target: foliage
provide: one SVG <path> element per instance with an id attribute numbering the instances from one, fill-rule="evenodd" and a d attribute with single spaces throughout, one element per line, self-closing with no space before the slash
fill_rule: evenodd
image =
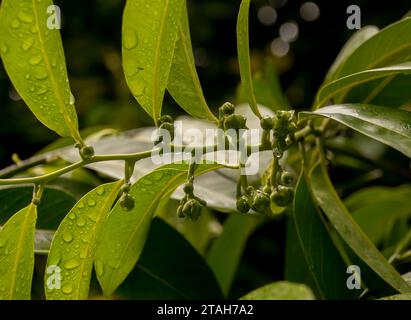
<path id="1" fill-rule="evenodd" d="M 89 130 L 79 131 L 74 98 L 70 89 L 60 32 L 47 27 L 47 9 L 53 1 L 2 0 L 0 12 L 0 53 L 7 73 L 16 90 L 39 121 L 62 137 L 40 153 L 0 172 L 0 299 L 31 299 L 35 255 L 48 255 L 44 273 L 44 294 L 47 299 L 85 299 L 101 291 L 108 298 L 227 298 L 248 240 L 258 228 L 272 221 L 287 220 L 288 226 L 285 279 L 262 287 L 244 295 L 242 299 L 358 299 L 364 298 L 409 299 L 411 287 L 403 273 L 408 272 L 411 240 L 409 197 L 410 190 L 411 124 L 409 91 L 395 88 L 398 82 L 411 84 L 411 18 L 407 17 L 380 30 L 370 26 L 360 30 L 348 41 L 329 70 L 310 111 L 296 112 L 288 106 L 273 66 L 268 64 L 263 75 L 253 75 L 250 58 L 248 21 L 250 0 L 241 1 L 237 23 L 237 44 L 241 86 L 238 96 L 243 105 L 223 104 L 215 116 L 209 107 L 195 67 L 186 0 L 125 1 L 122 30 L 122 63 L 128 87 L 140 106 L 152 119 L 155 126 L 122 133 Z M 166 90 L 190 117 L 181 118 L 184 129 L 220 129 L 212 141 L 205 139 L 194 145 L 189 141 L 178 141 L 178 129 L 173 118 L 161 112 Z M 346 198 L 332 173 L 339 161 L 353 170 L 366 171 L 353 179 L 355 193 Z M 403 186 L 367 186 L 368 179 L 376 170 L 401 173 Z M 358 145 L 362 141 L 406 161 L 387 165 L 374 151 Z M 347 272 L 353 264 L 361 267 L 361 289 L 348 288 Z M 258 162 L 258 173 L 247 174 L 247 163 Z M 221 152 L 235 155 L 233 159 L 206 157 Z M 155 156 L 171 156 L 166 164 L 154 163 Z M 258 138 L 259 144 L 240 148 L 254 138 Z M 180 162 L 172 160 L 187 147 Z M 222 229 L 214 235 L 209 225 Z M 196 154 L 205 150 L 206 154 L 200 159 Z"/>

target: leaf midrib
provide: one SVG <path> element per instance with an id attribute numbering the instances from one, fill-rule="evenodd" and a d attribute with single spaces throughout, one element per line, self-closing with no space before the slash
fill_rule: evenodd
<path id="1" fill-rule="evenodd" d="M 39 42 L 39 48 L 42 54 L 49 74 L 53 92 L 54 92 L 57 99 L 57 104 L 61 111 L 65 121 L 65 123 L 69 129 L 73 138 L 77 141 L 77 131 L 75 128 L 75 126 L 67 115 L 66 110 L 66 104 L 63 99 L 53 72 L 53 70 L 48 57 L 45 50 L 44 45 L 44 41 L 41 30 L 39 22 L 39 17 L 38 15 L 36 1 L 32 0 L 32 4 L 33 8 L 35 23 L 39 30 L 37 33 L 37 37 Z"/>

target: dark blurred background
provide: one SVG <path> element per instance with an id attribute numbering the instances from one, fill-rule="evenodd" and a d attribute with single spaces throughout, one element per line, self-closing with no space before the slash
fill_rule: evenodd
<path id="1" fill-rule="evenodd" d="M 281 84 L 291 105 L 295 108 L 309 108 L 315 93 L 329 67 L 345 42 L 354 32 L 346 27 L 347 7 L 353 4 L 361 7 L 362 26 L 373 24 L 381 28 L 399 19 L 411 9 L 410 0 L 353 0 L 347 1 L 315 0 L 311 1 L 295 0 L 252 0 L 250 20 L 250 44 L 252 48 L 252 65 L 254 73 L 260 70 L 267 59 L 273 62 L 280 76 Z M 62 35 L 71 87 L 74 95 L 81 128 L 102 126 L 122 130 L 151 125 L 151 120 L 140 108 L 127 89 L 121 68 L 121 20 L 124 1 L 118 0 L 54 0 L 62 9 Z M 225 101 L 235 101 L 235 95 L 239 81 L 239 73 L 237 64 L 235 31 L 239 0 L 188 0 L 192 39 L 199 74 L 207 100 L 214 110 Z M 16 94 L 0 63 L 0 168 L 12 164 L 11 155 L 17 153 L 23 160 L 57 138 L 55 134 L 40 124 Z M 234 297 L 267 282 L 281 279 L 283 275 L 285 241 L 284 236 L 285 222 L 267 224 L 251 237 L 233 291 Z M 166 96 L 165 111 L 177 115 L 182 111 Z"/>

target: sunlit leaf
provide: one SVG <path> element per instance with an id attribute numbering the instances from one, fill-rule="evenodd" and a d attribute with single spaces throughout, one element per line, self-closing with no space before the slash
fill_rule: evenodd
<path id="1" fill-rule="evenodd" d="M 352 74 L 335 80 L 329 83 L 325 86 L 321 88 L 317 96 L 316 106 L 323 106 L 330 99 L 337 94 L 349 90 L 354 87 L 366 82 L 380 78 L 391 76 L 394 76 L 398 74 L 411 74 L 411 63 L 408 62 L 403 64 L 380 68 L 367 70 Z M 341 98 L 333 102 L 338 103 L 342 102 Z"/>
<path id="2" fill-rule="evenodd" d="M 129 212 L 125 212 L 118 203 L 116 204 L 109 217 L 102 233 L 101 239 L 97 248 L 95 265 L 98 279 L 106 296 L 110 296 L 124 280 L 134 267 L 140 256 L 145 244 L 150 227 L 152 219 L 161 200 L 167 197 L 180 185 L 185 181 L 187 174 L 188 164 L 171 164 L 163 166 L 140 178 L 131 188 L 130 194 L 135 200 L 136 205 L 134 209 Z M 199 166 L 196 172 L 197 175 L 217 169 L 222 166 L 205 164 Z"/>
<path id="3" fill-rule="evenodd" d="M 194 117 L 202 119 L 206 119 L 214 122 L 218 121 L 209 108 L 204 96 L 196 69 L 190 35 L 189 24 L 189 19 L 186 5 L 184 5 L 181 22 L 178 31 L 178 40 L 176 44 L 173 61 L 168 81 L 167 89 L 179 105 L 188 113 Z"/>
<path id="4" fill-rule="evenodd" d="M 63 276 L 60 284 L 61 288 L 56 288 L 48 286 L 50 274 L 46 272 L 45 277 L 45 290 L 47 299 L 51 300 L 62 299 L 68 300 L 87 299 L 89 290 L 91 274 L 94 260 L 94 255 L 99 237 L 108 215 L 123 182 L 119 182 L 106 184 L 98 187 L 87 194 L 77 203 L 64 219 L 55 233 L 47 260 L 47 268 L 52 268 L 59 267 Z"/>
<path id="5" fill-rule="evenodd" d="M 181 22 L 182 12 L 184 0 L 154 0 L 150 1 L 140 0 L 127 0 L 123 15 L 122 40 L 123 66 L 127 83 L 132 93 L 141 106 L 156 122 L 161 114 L 162 104 L 174 55 L 175 46 L 178 34 L 178 29 Z"/>
<path id="6" fill-rule="evenodd" d="M 329 118 L 339 122 L 357 131 L 396 149 L 411 158 L 411 112 L 403 110 L 371 105 L 351 104 L 343 104 L 330 106 L 319 109 L 314 112 L 305 112 L 300 115 L 303 117 L 309 115 L 316 115 Z"/>
<path id="7" fill-rule="evenodd" d="M 0 300 L 29 300 L 31 296 L 31 286 L 33 274 L 34 262 L 34 242 L 35 228 L 37 216 L 37 207 L 31 204 L 30 205 L 16 213 L 13 217 L 9 219 L 0 232 Z"/>
<path id="8" fill-rule="evenodd" d="M 78 130 L 78 123 L 74 103 L 74 98 L 71 93 L 68 81 L 64 53 L 59 29 L 49 29 L 47 25 L 49 17 L 46 9 L 54 3 L 50 0 L 40 1 L 24 0 L 16 2 L 15 0 L 5 0 L 1 2 L 0 21 L 0 36 L 1 56 L 6 70 L 16 90 L 39 120 L 45 125 L 62 136 L 72 136 L 78 143 L 81 139 Z"/>
<path id="9" fill-rule="evenodd" d="M 250 53 L 249 44 L 249 14 L 250 0 L 242 0 L 238 16 L 237 23 L 237 48 L 241 79 L 244 90 L 248 98 L 248 102 L 255 115 L 262 117 L 257 106 L 253 85 L 253 81 L 251 73 Z"/>

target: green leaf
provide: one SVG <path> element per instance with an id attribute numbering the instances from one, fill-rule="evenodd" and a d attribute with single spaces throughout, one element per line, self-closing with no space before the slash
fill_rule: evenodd
<path id="1" fill-rule="evenodd" d="M 58 29 L 48 29 L 47 24 L 48 19 L 47 8 L 54 3 L 50 0 L 39 1 L 23 0 L 18 2 L 11 0 L 5 0 L 1 2 L 0 19 L 0 39 L 1 56 L 6 70 L 16 90 L 37 118 L 50 129 L 62 136 L 70 136 L 77 142 L 82 142 L 78 130 L 78 123 L 72 94 L 69 86 L 61 37 Z"/>
<path id="2" fill-rule="evenodd" d="M 310 288 L 305 285 L 291 282 L 283 281 L 279 281 L 264 286 L 250 292 L 241 298 L 241 300 L 315 300 L 315 297 L 313 293 Z"/>
<path id="3" fill-rule="evenodd" d="M 403 110 L 371 105 L 353 104 L 340 104 L 326 107 L 319 109 L 314 112 L 304 112 L 300 115 L 304 117 L 308 115 L 316 115 L 326 117 L 339 122 L 361 133 L 396 149 L 411 158 L 411 112 Z"/>
<path id="4" fill-rule="evenodd" d="M 113 183 L 110 183 L 100 186 L 86 194 L 73 208 L 64 219 L 60 225 L 54 236 L 47 261 L 47 270 L 51 267 L 59 267 L 64 275 L 61 280 L 61 290 L 58 288 L 48 288 L 48 278 L 51 276 L 46 272 L 44 281 L 47 300 L 67 299 L 70 300 L 87 299 L 89 290 L 92 268 L 93 270 L 94 255 L 100 234 L 111 208 L 117 197 L 118 193 L 123 181 Z"/>
<path id="5" fill-rule="evenodd" d="M 41 204 L 37 208 L 38 213 L 37 226 L 38 228 L 45 229 L 56 230 L 61 221 L 70 209 L 75 203 L 73 196 L 56 188 L 46 187 L 43 192 Z M 33 196 L 33 187 L 24 186 L 22 187 L 0 187 L 0 225 L 4 224 L 7 220 L 11 218 L 15 212 L 19 211 L 30 204 Z"/>
<path id="6" fill-rule="evenodd" d="M 349 39 L 343 47 L 328 72 L 325 80 L 325 84 L 336 79 L 335 74 L 338 70 L 345 62 L 351 54 L 367 40 L 373 36 L 378 33 L 379 29 L 375 26 L 364 26 L 359 30 L 354 33 Z"/>
<path id="7" fill-rule="evenodd" d="M 316 98 L 316 106 L 318 107 L 322 106 L 336 94 L 346 92 L 352 88 L 366 82 L 377 79 L 390 76 L 394 76 L 398 74 L 411 74 L 411 62 L 401 64 L 387 67 L 375 69 L 371 69 L 348 75 L 333 81 L 322 87 L 319 92 Z M 333 102 L 339 103 L 343 100 L 341 96 Z"/>
<path id="8" fill-rule="evenodd" d="M 393 288 L 401 293 L 411 292 L 411 288 L 401 276 L 388 262 L 378 250 L 355 221 L 343 204 L 336 192 L 329 178 L 325 165 L 321 163 L 314 167 L 311 173 L 311 183 L 314 195 L 319 205 L 340 236 L 359 258 L 363 261 L 382 279 Z"/>
<path id="9" fill-rule="evenodd" d="M 221 235 L 213 244 L 208 255 L 207 260 L 208 263 L 215 275 L 225 296 L 228 296 L 230 288 L 235 276 L 237 269 L 239 263 L 247 241 L 249 237 L 254 230 L 259 222 L 259 220 L 254 217 L 238 214 L 231 214 L 224 223 L 224 229 Z"/>
<path id="10" fill-rule="evenodd" d="M 161 167 L 141 178 L 131 187 L 130 194 L 135 200 L 136 206 L 132 211 L 126 213 L 119 204 L 116 204 L 111 213 L 102 234 L 101 239 L 97 248 L 95 265 L 98 279 L 106 296 L 110 296 L 124 280 L 134 267 L 140 256 L 144 246 L 150 227 L 151 222 L 161 200 L 167 197 L 180 185 L 185 181 L 187 173 L 188 164 L 169 164 Z M 196 171 L 197 175 L 220 168 L 220 165 L 206 165 L 200 165 Z"/>
<path id="11" fill-rule="evenodd" d="M 179 233 L 159 218 L 155 218 L 152 223 L 145 247 L 137 264 L 125 281 L 119 288 L 115 295 L 122 298 L 133 299 L 222 299 L 223 295 L 212 272 L 204 260 Z"/>
<path id="12" fill-rule="evenodd" d="M 183 8 L 182 19 L 178 29 L 178 38 L 175 49 L 173 61 L 168 81 L 167 89 L 178 104 L 188 113 L 195 118 L 206 119 L 216 123 L 219 121 L 210 110 L 205 99 L 195 65 L 189 27 L 189 18 L 186 5 L 184 4 Z"/>
<path id="13" fill-rule="evenodd" d="M 31 295 L 31 287 L 34 265 L 34 239 L 37 214 L 37 207 L 31 204 L 17 213 L 4 225 L 0 233 L 0 300 L 29 300 Z"/>
<path id="14" fill-rule="evenodd" d="M 321 299 L 352 299 L 357 297 L 358 293 L 347 288 L 346 283 L 346 265 L 338 251 L 330 235 L 324 220 L 321 215 L 312 198 L 311 192 L 307 183 L 304 173 L 299 180 L 296 189 L 293 218 L 295 222 L 296 230 L 300 245 L 309 271 L 315 284 L 315 289 Z"/>
<path id="15" fill-rule="evenodd" d="M 348 210 L 361 228 L 375 245 L 380 245 L 383 241 L 388 239 L 393 229 L 396 222 L 401 219 L 408 219 L 411 215 L 411 208 L 408 201 L 411 197 L 411 186 L 405 185 L 396 188 L 388 187 L 378 187 L 376 186 L 360 190 L 349 196 L 344 202 Z"/>
<path id="16" fill-rule="evenodd" d="M 123 66 L 127 83 L 133 95 L 142 107 L 156 122 L 161 114 L 162 104 L 172 63 L 180 23 L 184 0 L 153 0 L 148 2 L 144 0 L 127 0 L 123 15 L 122 38 L 122 44 Z"/>
<path id="17" fill-rule="evenodd" d="M 367 40 L 352 53 L 342 64 L 335 76 L 335 79 L 339 78 L 362 71 L 372 69 L 379 68 L 391 65 L 398 64 L 408 61 L 411 56 L 411 18 L 406 18 L 388 26 Z"/>
<path id="18" fill-rule="evenodd" d="M 261 118 L 261 115 L 258 108 L 254 92 L 252 75 L 251 74 L 250 52 L 249 45 L 249 14 L 250 0 L 242 0 L 238 16 L 237 23 L 237 48 L 241 79 L 244 90 L 248 98 L 248 102 L 255 115 Z"/>

